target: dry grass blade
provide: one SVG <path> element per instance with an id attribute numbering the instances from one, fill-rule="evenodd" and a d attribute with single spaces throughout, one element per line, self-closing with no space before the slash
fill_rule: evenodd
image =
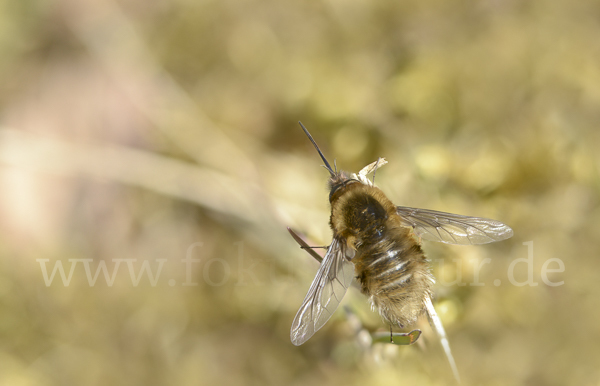
<path id="1" fill-rule="evenodd" d="M 42 172 L 70 175 L 87 175 L 111 180 L 130 185 L 141 187 L 176 198 L 189 201 L 239 220 L 255 224 L 260 222 L 266 209 L 258 207 L 256 198 L 263 194 L 256 185 L 232 178 L 210 168 L 197 166 L 153 153 L 112 145 L 97 146 L 77 144 L 43 138 L 13 130 L 5 129 L 0 131 L 0 163 L 29 169 Z"/>

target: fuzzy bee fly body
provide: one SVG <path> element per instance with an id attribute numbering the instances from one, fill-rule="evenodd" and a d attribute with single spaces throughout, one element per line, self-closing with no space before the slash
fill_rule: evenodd
<path id="1" fill-rule="evenodd" d="M 434 282 L 418 240 L 414 237 L 410 228 L 403 226 L 396 208 L 380 189 L 357 182 L 346 184 L 339 194 L 333 194 L 331 224 L 335 237 L 345 240 L 346 257 L 353 256 L 351 260 L 362 292 L 369 297 L 372 306 L 377 308 L 383 317 L 393 324 L 402 326 L 412 324 L 424 308 L 424 299 L 431 296 L 431 288 Z"/>
<path id="2" fill-rule="evenodd" d="M 378 309 L 383 318 L 392 325 L 405 326 L 412 324 L 425 309 L 437 328 L 439 322 L 431 305 L 432 289 L 434 279 L 420 244 L 420 239 L 455 244 L 480 244 L 503 240 L 512 236 L 512 229 L 499 221 L 394 205 L 381 190 L 373 185 L 365 176 L 386 162 L 382 159 L 366 167 L 359 174 L 352 174 L 332 168 L 305 127 L 300 123 L 302 128 L 315 147 L 330 175 L 329 181 L 331 210 L 330 225 L 333 232 L 333 237 L 314 280 L 293 322 L 291 330 L 291 340 L 294 345 L 302 345 L 330 319 L 354 278 L 358 280 L 360 289 L 368 298 L 373 307 Z"/>

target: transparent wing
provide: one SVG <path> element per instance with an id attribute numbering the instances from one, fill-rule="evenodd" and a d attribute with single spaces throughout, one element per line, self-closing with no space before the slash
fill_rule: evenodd
<path id="1" fill-rule="evenodd" d="M 508 226 L 502 222 L 490 219 L 466 216 L 430 210 L 398 206 L 397 211 L 406 226 L 410 226 L 418 236 L 425 240 L 454 244 L 468 245 L 471 244 L 484 244 L 504 240 L 513 236 L 513 230 Z"/>
<path id="2" fill-rule="evenodd" d="M 352 281 L 354 274 L 354 265 L 346 259 L 340 240 L 334 238 L 325 256 L 306 296 L 293 322 L 290 335 L 292 343 L 297 346 L 305 342 L 328 321 L 340 303 Z"/>

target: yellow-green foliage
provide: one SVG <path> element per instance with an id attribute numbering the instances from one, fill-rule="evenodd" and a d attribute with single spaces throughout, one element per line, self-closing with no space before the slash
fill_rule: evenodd
<path id="1" fill-rule="evenodd" d="M 465 385 L 597 385 L 600 379 L 599 236 L 600 4 L 594 1 L 444 1 L 328 0 L 322 1 L 228 0 L 110 1 L 1 1 L 0 7 L 0 385 L 447 385 L 453 377 L 436 337 L 424 323 L 419 345 L 368 345 L 368 335 L 356 334 L 357 322 L 370 331 L 388 329 L 357 291 L 350 290 L 344 302 L 353 312 L 349 317 L 342 309 L 307 344 L 296 348 L 289 341 L 289 328 L 318 265 L 286 232 L 287 225 L 308 236 L 310 245 L 326 245 L 330 238 L 325 169 L 296 122 L 301 119 L 337 168 L 356 172 L 381 156 L 390 162 L 378 172 L 376 182 L 396 204 L 499 219 L 513 227 L 516 236 L 504 242 L 474 248 L 424 243 L 437 277 L 436 302 Z M 41 267 L 51 273 L 58 261 L 73 276 L 67 287 L 58 273 L 47 287 Z M 92 286 L 85 272 L 86 263 L 92 278 L 102 264 L 115 276 L 111 286 L 101 271 Z M 527 283 L 530 255 L 534 286 L 509 283 L 512 262 L 515 283 Z M 140 272 L 145 266 L 154 273 L 163 266 L 155 285 Z"/>

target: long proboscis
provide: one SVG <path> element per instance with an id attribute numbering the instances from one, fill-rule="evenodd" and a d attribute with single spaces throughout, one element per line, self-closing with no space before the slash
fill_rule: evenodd
<path id="1" fill-rule="evenodd" d="M 331 167 L 329 163 L 323 154 L 320 149 L 311 135 L 301 122 L 299 120 L 299 123 L 302 128 L 312 143 L 322 159 L 325 164 L 326 169 L 329 171 L 331 176 L 334 176 L 335 174 L 334 170 Z"/>

